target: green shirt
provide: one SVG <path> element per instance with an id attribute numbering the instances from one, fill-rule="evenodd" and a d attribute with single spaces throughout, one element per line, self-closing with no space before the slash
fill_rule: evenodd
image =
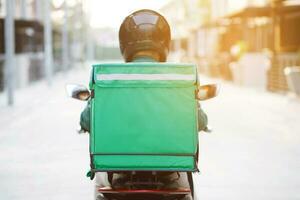
<path id="1" fill-rule="evenodd" d="M 90 132 L 90 110 L 91 108 L 90 101 L 88 101 L 87 105 L 83 111 L 82 112 L 80 118 L 80 125 L 83 130 Z M 207 125 L 207 115 L 204 113 L 199 104 L 198 109 L 198 125 L 199 131 L 205 129 Z M 156 62 L 155 60 L 149 57 L 138 57 L 140 58 L 136 58 L 133 62 Z"/>

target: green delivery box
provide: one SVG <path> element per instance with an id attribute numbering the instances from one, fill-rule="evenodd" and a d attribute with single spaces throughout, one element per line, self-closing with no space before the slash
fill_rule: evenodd
<path id="1" fill-rule="evenodd" d="M 90 85 L 92 91 L 91 108 L 91 127 L 90 142 L 91 168 L 92 172 L 102 171 L 194 171 L 197 169 L 196 162 L 196 156 L 198 143 L 197 124 L 197 101 L 195 98 L 195 92 L 197 89 L 197 74 L 195 65 L 185 64 L 155 63 L 142 63 L 138 63 L 100 64 L 94 65 Z"/>

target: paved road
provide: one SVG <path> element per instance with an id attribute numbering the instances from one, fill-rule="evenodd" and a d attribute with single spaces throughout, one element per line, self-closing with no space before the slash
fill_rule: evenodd
<path id="1" fill-rule="evenodd" d="M 214 128 L 214 134 L 201 134 L 200 163 L 201 174 L 196 175 L 196 188 L 198 197 L 205 200 L 216 199 L 300 199 L 299 189 L 300 185 L 300 101 L 282 96 L 234 86 L 226 83 L 222 83 L 222 92 L 218 98 L 204 102 L 203 106 L 210 118 L 210 123 Z M 45 83 L 41 82 L 29 88 L 19 90 L 17 96 L 17 105 L 13 108 L 4 107 L 4 96 L 0 94 L 0 200 L 27 200 L 43 199 L 56 200 L 77 199 L 93 199 L 93 183 L 84 176 L 89 166 L 88 149 L 88 137 L 84 135 L 77 135 L 74 131 L 77 127 L 79 113 L 85 104 L 81 102 L 66 98 L 64 87 L 65 83 L 86 83 L 90 73 L 84 69 L 80 69 L 56 77 L 52 87 L 48 88 Z"/>
<path id="2" fill-rule="evenodd" d="M 279 199 L 300 199 L 300 101 L 279 95 L 248 89 L 242 88 L 224 83 L 219 97 L 213 100 L 205 102 L 203 106 L 206 109 L 210 119 L 211 125 L 215 128 L 213 134 L 201 134 L 201 154 L 200 161 L 201 175 L 197 176 L 197 186 L 199 199 L 211 200 L 214 199 L 252 199 L 270 200 Z"/>

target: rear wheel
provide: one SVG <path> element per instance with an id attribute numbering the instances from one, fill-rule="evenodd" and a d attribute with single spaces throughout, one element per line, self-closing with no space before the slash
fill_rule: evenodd
<path id="1" fill-rule="evenodd" d="M 188 181 L 190 186 L 191 194 L 193 200 L 194 197 L 194 186 L 192 172 L 187 172 Z"/>

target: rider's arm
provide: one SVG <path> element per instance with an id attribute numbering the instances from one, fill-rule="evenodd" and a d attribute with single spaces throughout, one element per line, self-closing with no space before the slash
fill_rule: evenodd
<path id="1" fill-rule="evenodd" d="M 90 132 L 90 109 L 91 107 L 90 102 L 89 100 L 85 108 L 82 112 L 80 118 L 80 125 L 83 130 Z"/>
<path id="2" fill-rule="evenodd" d="M 200 103 L 198 103 L 198 131 L 204 130 L 207 126 L 208 122 L 208 119 L 206 114 L 201 108 Z"/>

